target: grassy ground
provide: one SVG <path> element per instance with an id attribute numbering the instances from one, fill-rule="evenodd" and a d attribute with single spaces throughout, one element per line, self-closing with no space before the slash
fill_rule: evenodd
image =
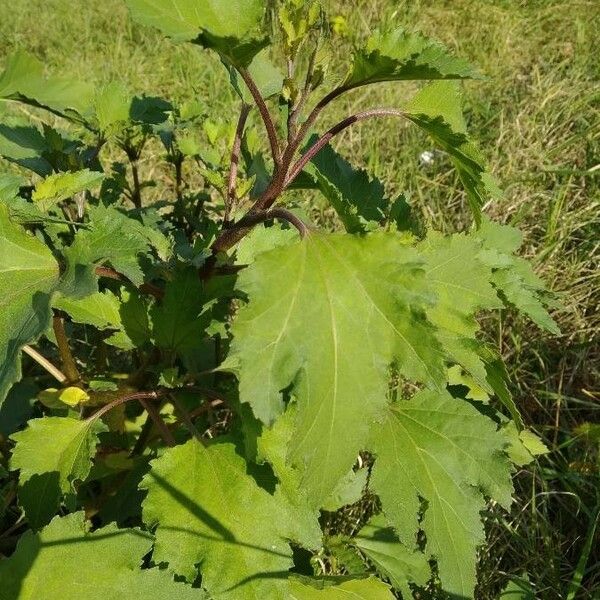
<path id="1" fill-rule="evenodd" d="M 600 598 L 600 538 L 592 539 L 590 533 L 600 505 L 599 440 L 575 431 L 584 422 L 600 422 L 600 361 L 598 293 L 600 222 L 600 6 L 595 0 L 400 0 L 356 0 L 352 3 L 332 2 L 331 13 L 346 16 L 351 32 L 366 33 L 377 21 L 390 20 L 417 27 L 449 44 L 479 67 L 488 79 L 465 86 L 470 126 L 506 191 L 504 199 L 487 208 L 497 219 L 518 225 L 525 232 L 525 251 L 554 290 L 562 293 L 564 308 L 555 315 L 564 333 L 558 338 L 550 338 L 526 323 L 514 323 L 509 314 L 490 324 L 489 330 L 501 346 L 514 382 L 514 392 L 528 422 L 542 434 L 553 453 L 517 475 L 517 500 L 507 525 L 498 522 L 492 506 L 489 521 L 489 544 L 482 552 L 480 598 L 493 598 L 508 575 L 528 573 L 540 599 Z M 37 54 L 50 68 L 94 81 L 123 80 L 133 91 L 164 95 L 172 100 L 197 97 L 217 119 L 233 99 L 218 62 L 188 46 L 175 46 L 152 32 L 132 25 L 121 0 L 94 2 L 71 0 L 15 0 L 0 4 L 0 58 L 19 47 Z M 454 174 L 441 156 L 425 171 L 419 164 L 419 154 L 429 148 L 424 137 L 410 128 L 371 122 L 346 134 L 340 141 L 347 154 L 362 162 L 388 183 L 390 193 L 407 191 L 427 222 L 441 229 L 463 226 L 465 200 Z M 330 110 L 323 125 L 358 107 L 401 104 L 409 90 L 402 86 L 386 86 L 376 92 L 357 90 Z M 351 43 L 350 38 L 338 42 L 340 60 Z"/>

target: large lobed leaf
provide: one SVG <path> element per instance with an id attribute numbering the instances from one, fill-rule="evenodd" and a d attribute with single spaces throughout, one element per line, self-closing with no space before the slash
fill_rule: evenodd
<path id="1" fill-rule="evenodd" d="M 141 570 L 142 559 L 152 549 L 152 536 L 137 529 L 119 529 L 113 524 L 91 533 L 87 530 L 83 513 L 75 513 L 62 518 L 55 518 L 51 524 L 38 533 L 26 532 L 19 541 L 16 551 L 11 557 L 0 561 L 0 600 L 119 600 L 123 598 L 130 600 L 164 600 L 171 597 L 180 600 L 203 600 L 207 598 L 205 592 L 174 581 L 167 572 L 156 568 Z"/>
<path id="2" fill-rule="evenodd" d="M 506 508 L 510 507 L 512 488 L 510 463 L 504 451 L 508 439 L 497 430 L 495 424 L 466 402 L 455 399 L 446 393 L 423 391 L 410 400 L 395 403 L 390 407 L 385 423 L 374 429 L 370 447 L 376 456 L 371 482 L 372 488 L 380 497 L 384 513 L 396 530 L 401 541 L 410 548 L 416 547 L 418 529 L 422 529 L 427 537 L 426 553 L 437 560 L 439 576 L 445 591 L 460 597 L 472 597 L 475 580 L 476 549 L 485 539 L 479 512 L 485 508 L 485 496 L 490 497 Z"/>
<path id="3" fill-rule="evenodd" d="M 290 445 L 289 458 L 305 472 L 302 485 L 314 501 L 323 501 L 334 489 L 339 479 L 349 471 L 359 450 L 363 449 L 371 424 L 381 417 L 385 406 L 390 364 L 395 362 L 404 377 L 435 387 L 444 387 L 445 375 L 442 351 L 422 311 L 431 299 L 421 268 L 422 262 L 415 250 L 402 245 L 397 235 L 375 234 L 364 238 L 340 235 L 311 234 L 301 242 L 262 254 L 239 278 L 239 288 L 248 295 L 250 302 L 240 310 L 232 329 L 234 339 L 228 363 L 239 375 L 241 401 L 250 403 L 258 419 L 270 424 L 282 411 L 284 406 L 282 391 L 292 385 L 292 394 L 298 401 L 298 413 L 294 435 Z"/>
<path id="4" fill-rule="evenodd" d="M 265 11 L 264 0 L 126 0 L 133 18 L 141 24 L 154 27 L 178 41 L 197 41 L 225 56 L 234 63 L 249 64 L 254 56 L 266 45 L 264 41 L 253 36 Z"/>
<path id="5" fill-rule="evenodd" d="M 282 494 L 271 495 L 259 486 L 246 472 L 247 464 L 231 444 L 216 444 L 205 448 L 196 440 L 190 440 L 186 444 L 167 450 L 162 457 L 152 462 L 152 468 L 141 485 L 149 491 L 143 506 L 144 521 L 151 526 L 157 525 L 154 557 L 156 561 L 168 562 L 170 570 L 190 581 L 195 581 L 199 564 L 203 585 L 215 600 L 255 600 L 259 598 L 286 599 L 288 571 L 293 563 L 289 539 L 313 547 L 319 544 L 317 515 L 309 519 L 300 519 Z"/>
<path id="6" fill-rule="evenodd" d="M 0 289 L 3 293 L 0 297 L 0 405 L 13 383 L 21 378 L 20 351 L 23 346 L 37 339 L 47 327 L 51 316 L 50 307 L 50 297 L 58 282 L 59 267 L 50 250 L 38 239 L 28 233 L 9 219 L 7 206 L 0 202 Z"/>

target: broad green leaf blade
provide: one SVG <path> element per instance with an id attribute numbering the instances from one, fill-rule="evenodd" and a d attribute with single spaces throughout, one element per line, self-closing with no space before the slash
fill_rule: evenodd
<path id="1" fill-rule="evenodd" d="M 429 39 L 418 33 L 407 32 L 401 28 L 388 31 L 377 32 L 368 40 L 366 47 L 355 52 L 352 68 L 342 85 L 348 89 L 368 84 L 385 81 L 406 80 L 462 79 L 476 77 L 477 73 L 465 60 L 452 56 L 442 44 Z"/>
<path id="2" fill-rule="evenodd" d="M 12 470 L 19 470 L 20 498 L 25 498 L 25 509 L 31 509 L 27 515 L 32 527 L 38 527 L 45 524 L 54 513 L 61 496 L 74 491 L 73 484 L 75 480 L 84 480 L 90 472 L 91 460 L 95 453 L 99 433 L 107 429 L 101 421 L 80 420 L 66 417 L 46 417 L 29 421 L 27 429 L 12 435 L 16 445 L 13 451 L 10 465 Z M 36 521 L 35 514 L 41 519 Z M 46 504 L 47 510 L 41 505 Z"/>
<path id="3" fill-rule="evenodd" d="M 6 64 L 4 71 L 0 77 L 0 98 L 16 100 L 62 113 L 73 110 L 83 116 L 90 112 L 94 90 L 93 86 L 75 79 L 52 77 L 44 77 L 42 63 L 26 52 L 20 51 L 10 56 Z"/>
<path id="4" fill-rule="evenodd" d="M 232 327 L 234 342 L 225 368 L 235 369 L 239 377 L 240 401 L 249 403 L 260 420 L 269 424 L 284 410 L 282 391 L 292 385 L 291 392 L 298 402 L 298 416 L 288 458 L 305 473 L 302 485 L 313 501 L 321 502 L 332 492 L 339 480 L 348 473 L 368 436 L 371 425 L 381 417 L 386 401 L 389 365 L 396 363 L 401 376 L 440 388 L 445 384 L 445 373 L 441 350 L 422 312 L 430 298 L 420 268 L 420 259 L 413 249 L 402 246 L 399 236 L 392 234 L 376 234 L 363 238 L 346 235 L 310 234 L 304 241 L 262 254 L 238 278 L 238 288 L 249 297 L 249 304 L 241 309 Z"/>
<path id="5" fill-rule="evenodd" d="M 304 580 L 296 579 L 290 581 L 288 598 L 291 600 L 393 600 L 394 596 L 388 586 L 374 577 L 370 577 L 365 579 L 349 580 L 337 585 L 322 585 L 318 587 L 314 587 Z"/>
<path id="6" fill-rule="evenodd" d="M 46 211 L 59 202 L 84 191 L 89 190 L 100 184 L 104 177 L 103 173 L 95 172 L 87 169 L 74 172 L 56 173 L 49 176 L 37 184 L 32 195 L 32 200 L 41 210 Z"/>
<path id="7" fill-rule="evenodd" d="M 347 232 L 352 233 L 357 233 L 376 229 L 385 220 L 389 202 L 385 195 L 383 184 L 376 178 L 371 179 L 366 171 L 362 169 L 356 169 L 329 145 L 315 156 L 312 161 L 314 175 L 322 192 L 338 214 Z"/>
<path id="8" fill-rule="evenodd" d="M 265 46 L 266 42 L 253 36 L 261 21 L 265 10 L 264 0 L 126 0 L 133 18 L 141 24 L 154 27 L 173 39 L 180 41 L 197 41 L 225 56 L 237 64 L 247 65 L 258 52 Z"/>
<path id="9" fill-rule="evenodd" d="M 476 548 L 485 540 L 479 512 L 485 508 L 485 496 L 491 497 L 506 509 L 510 506 L 512 489 L 509 460 L 505 454 L 506 437 L 497 431 L 494 423 L 466 402 L 455 399 L 446 393 L 423 391 L 408 401 L 397 402 L 391 406 L 385 425 L 374 428 L 371 448 L 376 457 L 371 480 L 372 489 L 380 496 L 384 513 L 396 530 L 401 541 L 409 547 L 415 546 L 417 530 L 422 527 L 427 539 L 426 553 L 437 560 L 439 575 L 444 591 L 471 599 L 475 582 Z M 423 518 L 420 522 L 421 498 L 425 501 Z"/>
<path id="10" fill-rule="evenodd" d="M 426 131 L 435 143 L 450 156 L 465 188 L 470 208 L 477 224 L 481 222 L 481 208 L 488 199 L 499 195 L 500 191 L 487 171 L 483 156 L 467 136 L 461 105 L 462 101 L 459 84 L 451 81 L 439 81 L 425 86 L 411 101 L 405 111 L 407 118 Z"/>
<path id="11" fill-rule="evenodd" d="M 205 448 L 194 439 L 184 445 L 169 449 L 158 459 L 152 462 L 152 469 L 144 478 L 142 487 L 149 491 L 143 506 L 144 521 L 150 526 L 157 525 L 154 560 L 167 562 L 171 570 L 191 581 L 195 580 L 199 564 L 203 585 L 214 600 L 255 600 L 259 598 L 286 599 L 287 574 L 292 565 L 292 553 L 288 540 L 303 542 L 306 537 L 291 508 L 280 495 L 273 496 L 258 486 L 246 472 L 246 464 L 231 444 L 218 444 Z"/>
<path id="12" fill-rule="evenodd" d="M 226 37 L 243 38 L 246 34 L 256 27 L 260 21 L 264 12 L 264 2 L 260 0 L 126 0 L 134 19 L 145 25 L 155 27 L 174 39 L 185 41 L 195 40 L 203 29 L 217 36 Z"/>
<path id="13" fill-rule="evenodd" d="M 388 579 L 394 588 L 402 592 L 404 598 L 408 599 L 412 597 L 409 583 L 424 587 L 431 576 L 431 570 L 424 554 L 417 550 L 410 549 L 401 543 L 383 515 L 380 514 L 372 518 L 351 541 L 366 557 L 379 573 Z"/>
<path id="14" fill-rule="evenodd" d="M 208 600 L 204 592 L 180 583 L 175 583 L 169 574 L 156 568 L 144 570 L 140 568 L 144 557 L 152 548 L 152 536 L 137 529 L 119 529 L 113 524 L 89 534 L 82 513 L 75 513 L 62 518 L 56 518 L 39 533 L 26 532 L 19 541 L 16 551 L 11 557 L 0 561 L 0 600 L 116 600 L 121 597 L 130 600 L 164 600 L 171 597 L 180 600 Z"/>
<path id="15" fill-rule="evenodd" d="M 25 232 L 21 227 L 12 223 L 8 216 L 8 207 L 0 202 L 0 289 L 2 293 L 0 300 L 0 404 L 2 403 L 12 384 L 21 378 L 20 351 L 24 345 L 36 340 L 47 327 L 51 316 L 50 309 L 50 296 L 58 281 L 59 268 L 51 252 L 41 241 Z"/>

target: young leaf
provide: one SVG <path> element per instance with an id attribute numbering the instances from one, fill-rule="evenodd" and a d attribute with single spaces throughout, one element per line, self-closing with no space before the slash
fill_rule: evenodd
<path id="1" fill-rule="evenodd" d="M 73 110 L 81 115 L 85 115 L 90 112 L 94 90 L 92 86 L 77 79 L 72 79 L 53 77 L 45 78 L 43 74 L 43 64 L 34 57 L 23 51 L 19 51 L 8 58 L 4 71 L 0 77 L 0 98 L 18 100 L 34 106 L 38 106 L 63 113 Z"/>
<path id="2" fill-rule="evenodd" d="M 384 514 L 396 530 L 401 541 L 409 547 L 415 547 L 417 530 L 422 528 L 427 538 L 426 554 L 437 560 L 440 580 L 445 591 L 459 596 L 472 597 L 475 580 L 476 548 L 485 540 L 479 513 L 485 506 L 484 495 L 493 498 L 503 507 L 509 508 L 513 489 L 510 477 L 510 464 L 504 452 L 506 437 L 496 430 L 495 424 L 466 402 L 455 399 L 445 392 L 422 391 L 408 401 L 397 402 L 390 407 L 385 424 L 374 428 L 371 444 L 376 460 L 372 473 L 371 486 L 381 499 Z M 421 497 L 425 502 L 423 518 L 419 520 L 421 509 Z"/>
<path id="3" fill-rule="evenodd" d="M 253 600 L 260 598 L 286 599 L 288 571 L 292 565 L 292 553 L 288 540 L 304 542 L 306 535 L 290 507 L 281 496 L 273 496 L 258 486 L 246 472 L 246 464 L 231 444 L 216 444 L 206 448 L 193 439 L 184 445 L 169 449 L 158 459 L 152 462 L 152 469 L 144 478 L 142 487 L 149 491 L 143 506 L 144 521 L 150 526 L 157 525 L 154 558 L 156 562 L 167 562 L 171 570 L 193 582 L 197 575 L 196 565 L 200 564 L 203 585 L 215 600 Z"/>
<path id="4" fill-rule="evenodd" d="M 481 207 L 490 196 L 498 196 L 500 191 L 485 167 L 483 156 L 467 136 L 466 127 L 462 113 L 460 88 L 458 82 L 440 81 L 428 85 L 421 89 L 405 109 L 405 116 L 429 134 L 433 141 L 450 156 L 465 188 L 470 208 L 477 225 L 481 220 Z"/>
<path id="5" fill-rule="evenodd" d="M 291 600 L 393 600 L 394 597 L 388 586 L 379 580 L 373 577 L 363 579 L 349 580 L 339 584 L 320 585 L 319 587 L 312 587 L 310 580 L 302 579 L 294 579 L 290 581 L 288 598 Z"/>
<path id="6" fill-rule="evenodd" d="M 73 196 L 78 193 L 92 188 L 100 184 L 104 178 L 104 174 L 86 169 L 74 172 L 56 173 L 49 176 L 37 184 L 32 195 L 32 200 L 41 210 L 46 211 L 59 202 Z"/>
<path id="7" fill-rule="evenodd" d="M 37 528 L 47 523 L 56 511 L 61 495 L 74 492 L 73 484 L 75 480 L 84 480 L 90 472 L 91 460 L 95 453 L 99 433 L 107 429 L 101 421 L 80 420 L 64 417 L 46 417 L 29 421 L 27 429 L 12 435 L 12 439 L 16 443 L 10 465 L 12 470 L 19 470 L 19 497 L 24 507 L 31 526 Z"/>
<path id="8" fill-rule="evenodd" d="M 96 292 L 83 298 L 74 298 L 66 296 L 60 296 L 54 299 L 53 307 L 68 313 L 74 322 L 91 325 L 101 330 L 115 330 L 114 334 L 104 340 L 110 344 L 126 350 L 133 349 L 136 345 L 128 334 L 133 325 L 134 331 L 132 335 L 143 345 L 148 339 L 148 327 L 143 328 L 146 334 L 141 337 L 136 337 L 137 331 L 136 324 L 147 315 L 146 310 L 138 314 L 133 321 L 123 321 L 123 316 L 127 311 L 127 305 L 122 303 L 117 296 L 109 290 L 102 292 Z M 134 306 L 129 293 L 125 293 L 130 309 Z"/>
<path id="9" fill-rule="evenodd" d="M 381 514 L 373 517 L 351 541 L 366 557 L 379 573 L 388 579 L 394 588 L 403 593 L 402 597 L 407 599 L 412 598 L 409 583 L 424 587 L 431 576 L 431 570 L 424 553 L 410 549 L 401 543 L 383 515 Z"/>
<path id="10" fill-rule="evenodd" d="M 58 282 L 59 268 L 51 252 L 40 240 L 25 232 L 20 226 L 13 224 L 9 218 L 7 206 L 0 202 L 0 288 L 3 292 L 0 298 L 0 406 L 14 381 L 21 379 L 20 350 L 24 345 L 36 340 L 48 326 L 51 315 L 50 310 L 50 297 Z"/>
<path id="11" fill-rule="evenodd" d="M 162 600 L 175 597 L 179 600 L 208 600 L 204 592 L 174 581 L 168 573 L 157 568 L 144 570 L 140 568 L 144 556 L 148 554 L 152 546 L 152 536 L 137 529 L 119 529 L 113 524 L 91 533 L 86 526 L 83 513 L 75 513 L 62 518 L 56 518 L 39 533 L 26 532 L 19 542 L 15 553 L 8 559 L 0 560 L 0 599 L 5 600 L 36 598 L 47 600 L 102 600 L 119 597 L 131 600 Z"/>
<path id="12" fill-rule="evenodd" d="M 128 217 L 116 209 L 100 206 L 89 208 L 90 220 L 89 229 L 79 229 L 71 246 L 64 250 L 67 266 L 62 282 L 61 289 L 66 296 L 83 297 L 97 291 L 95 268 L 108 262 L 119 272 L 123 274 L 136 285 L 142 285 L 144 276 L 137 256 L 148 254 L 152 244 L 151 236 L 140 222 Z"/>
<path id="13" fill-rule="evenodd" d="M 388 31 L 378 31 L 368 40 L 366 47 L 355 52 L 351 70 L 341 86 L 349 89 L 368 84 L 385 81 L 408 80 L 460 79 L 476 77 L 477 73 L 465 60 L 452 56 L 442 44 L 431 40 L 418 33 L 407 32 L 401 28 Z"/>
<path id="14" fill-rule="evenodd" d="M 376 234 L 363 238 L 346 235 L 311 234 L 301 242 L 262 254 L 239 276 L 238 287 L 249 297 L 249 304 L 240 310 L 232 328 L 234 340 L 226 367 L 235 369 L 239 377 L 241 401 L 250 403 L 257 417 L 268 424 L 284 410 L 282 391 L 292 384 L 292 394 L 298 401 L 298 417 L 288 456 L 304 473 L 303 486 L 314 501 L 322 501 L 333 491 L 339 479 L 347 474 L 363 446 L 371 424 L 381 416 L 386 400 L 389 366 L 396 361 L 401 375 L 434 387 L 444 387 L 445 377 L 441 350 L 420 310 L 430 301 L 417 255 L 412 249 L 402 246 L 397 235 Z M 348 430 L 354 432 L 350 439 L 345 436 Z"/>

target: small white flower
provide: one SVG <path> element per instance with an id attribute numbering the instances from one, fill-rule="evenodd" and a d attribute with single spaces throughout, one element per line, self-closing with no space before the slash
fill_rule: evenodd
<path id="1" fill-rule="evenodd" d="M 420 162 L 423 166 L 428 166 L 432 165 L 435 161 L 435 153 L 432 151 L 425 151 L 420 154 L 419 158 Z"/>

